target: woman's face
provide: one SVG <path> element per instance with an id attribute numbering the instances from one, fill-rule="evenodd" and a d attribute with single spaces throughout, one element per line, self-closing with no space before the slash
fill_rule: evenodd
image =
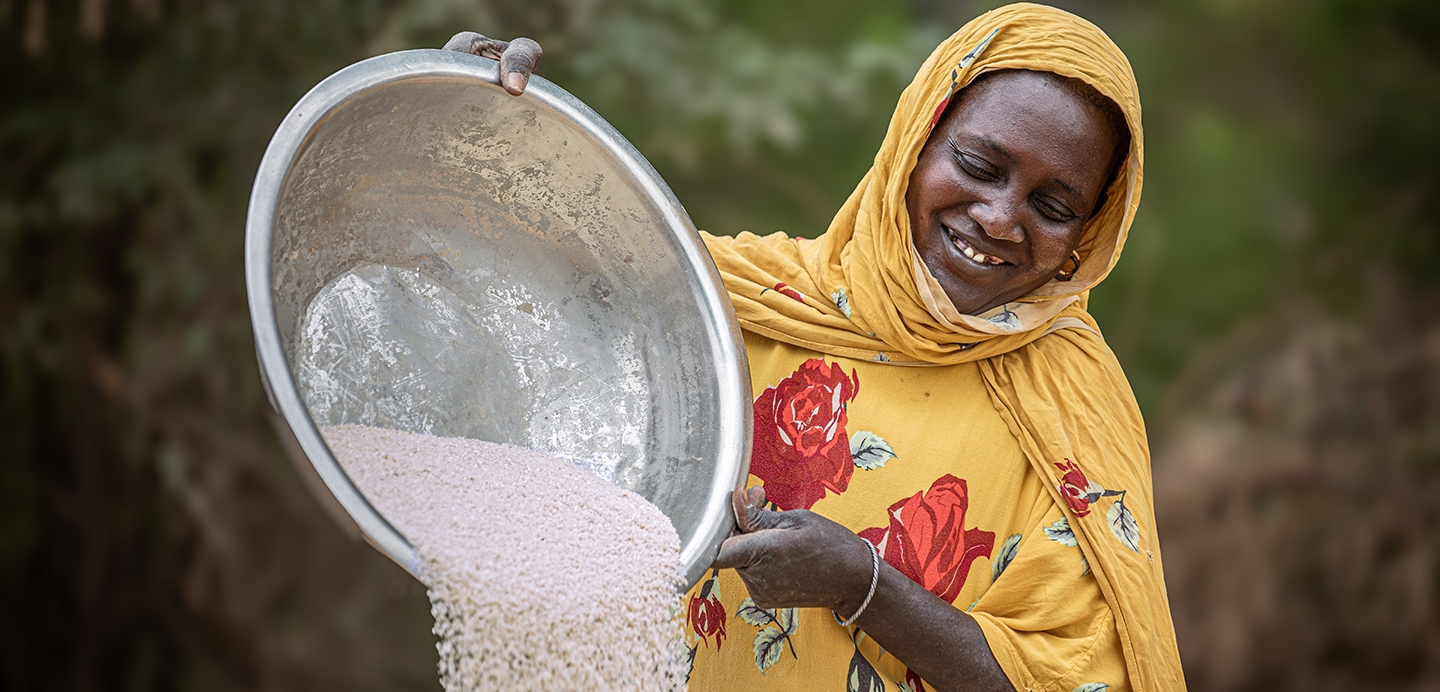
<path id="1" fill-rule="evenodd" d="M 931 134 L 910 177 L 906 198 L 914 243 L 923 261 L 961 314 L 979 314 L 1027 294 L 1056 276 L 1074 249 L 1103 192 L 1117 141 L 1110 124 L 1099 110 L 1052 77 L 1028 71 L 1006 71 L 963 90 Z"/>

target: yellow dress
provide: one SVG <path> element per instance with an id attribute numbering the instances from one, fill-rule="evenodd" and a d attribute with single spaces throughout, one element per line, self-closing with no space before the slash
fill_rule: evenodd
<path id="1" fill-rule="evenodd" d="M 872 166 L 822 235 L 810 241 L 779 234 L 704 237 L 746 336 L 756 401 L 755 450 L 749 483 L 762 483 L 778 509 L 809 507 L 870 539 L 890 564 L 977 619 L 998 662 L 1018 690 L 1185 690 L 1155 525 L 1146 428 L 1122 370 L 1087 309 L 1088 294 L 1119 262 L 1143 189 L 1144 140 L 1138 87 L 1125 54 L 1095 25 L 1056 8 L 1017 2 L 973 19 L 934 50 L 902 94 Z M 1130 149 L 1075 247 L 1076 270 L 980 315 L 961 314 L 913 247 L 905 196 L 915 162 L 951 98 L 981 74 L 997 70 L 1039 70 L 1082 81 L 1120 107 L 1130 131 Z M 687 600 L 694 690 L 918 689 L 921 683 L 859 631 L 841 629 L 827 611 L 747 608 L 743 586 L 733 573 L 705 578 Z"/>
<path id="2" fill-rule="evenodd" d="M 975 363 L 926 368 L 908 368 L 822 354 L 746 332 L 756 404 L 756 440 L 750 485 L 763 485 L 779 509 L 807 508 L 838 522 L 877 545 L 883 558 L 937 595 L 972 614 L 980 624 L 997 660 L 1017 690 L 1129 690 L 1124 661 L 1111 612 L 1062 512 L 993 405 Z M 687 594 L 687 635 L 693 654 L 690 690 L 928 690 L 914 673 L 855 627 L 842 628 L 827 609 L 760 610 L 748 601 L 744 585 L 733 570 L 714 571 Z"/>

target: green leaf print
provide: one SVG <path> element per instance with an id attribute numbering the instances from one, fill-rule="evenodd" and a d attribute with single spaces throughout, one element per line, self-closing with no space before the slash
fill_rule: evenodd
<path id="1" fill-rule="evenodd" d="M 1138 552 L 1139 533 L 1138 526 L 1128 508 L 1124 504 L 1124 493 L 1115 501 L 1107 515 L 1107 522 L 1116 538 L 1124 545 L 1133 551 Z"/>
<path id="2" fill-rule="evenodd" d="M 1077 540 L 1067 518 L 1063 517 L 1043 529 L 1048 539 L 1069 547 L 1077 547 Z"/>
<path id="3" fill-rule="evenodd" d="M 890 460 L 897 456 L 890 444 L 873 432 L 863 431 L 858 431 L 850 437 L 850 448 L 855 466 L 863 470 L 874 470 L 882 467 Z"/>
<path id="4" fill-rule="evenodd" d="M 1076 687 L 1072 692 L 1104 692 L 1109 689 L 1110 686 L 1106 683 L 1098 682 L 1092 682 L 1090 683 L 1086 683 Z"/>
<path id="5" fill-rule="evenodd" d="M 1022 538 L 1022 534 L 1015 534 L 1008 537 L 997 553 L 992 569 L 992 582 L 997 580 L 1017 554 L 1019 544 Z"/>
<path id="6" fill-rule="evenodd" d="M 779 661 L 787 636 L 783 631 L 767 627 L 758 632 L 753 643 L 755 662 L 759 671 L 763 674 L 772 666 Z"/>
<path id="7" fill-rule="evenodd" d="M 792 656 L 798 659 L 791 636 L 798 628 L 798 608 L 772 609 L 759 608 L 748 596 L 741 603 L 735 614 L 747 624 L 760 628 L 752 644 L 757 667 L 762 674 L 778 661 L 786 643 L 789 643 Z"/>
<path id="8" fill-rule="evenodd" d="M 735 614 L 747 624 L 757 627 L 762 627 L 776 621 L 775 611 L 760 608 L 756 606 L 751 598 L 747 597 L 741 603 Z"/>
<path id="9" fill-rule="evenodd" d="M 883 680 L 870 663 L 860 652 L 857 648 L 850 662 L 847 678 L 847 692 L 884 692 L 886 688 Z"/>
<path id="10" fill-rule="evenodd" d="M 787 635 L 794 634 L 798 626 L 798 613 L 796 608 L 786 608 L 776 611 L 776 623 L 782 632 Z"/>

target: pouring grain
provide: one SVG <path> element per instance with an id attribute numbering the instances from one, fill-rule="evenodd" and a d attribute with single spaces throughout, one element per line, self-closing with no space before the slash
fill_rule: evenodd
<path id="1" fill-rule="evenodd" d="M 439 675 L 446 692 L 527 689 L 578 690 L 684 690 L 686 651 L 683 645 L 678 591 L 680 541 L 670 521 L 650 502 L 540 451 L 468 439 L 446 438 L 345 424 L 321 431 L 338 460 L 371 503 L 412 541 L 423 560 L 419 570 L 428 584 L 440 654 Z"/>

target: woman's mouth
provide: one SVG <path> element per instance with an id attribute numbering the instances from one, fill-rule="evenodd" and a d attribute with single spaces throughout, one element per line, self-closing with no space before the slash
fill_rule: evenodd
<path id="1" fill-rule="evenodd" d="M 946 236 L 955 247 L 971 262 L 981 266 L 991 266 L 1007 264 L 1004 260 L 981 253 L 965 241 L 955 232 L 946 226 L 942 226 Z"/>

